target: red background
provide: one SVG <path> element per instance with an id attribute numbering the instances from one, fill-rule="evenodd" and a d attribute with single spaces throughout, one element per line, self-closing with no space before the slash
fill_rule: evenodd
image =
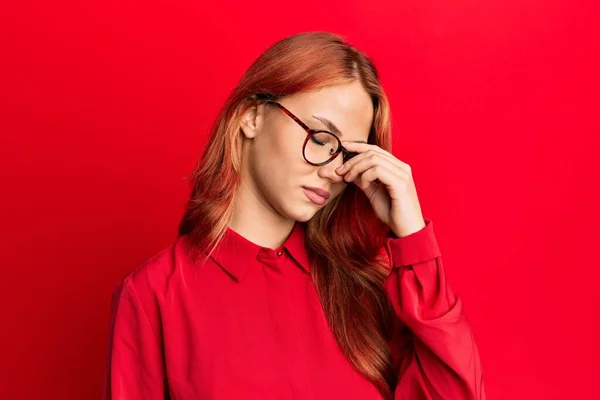
<path id="1" fill-rule="evenodd" d="M 3 1 L 0 12 L 0 154 L 2 247 L 0 289 L 1 320 L 0 339 L 0 399 L 96 399 L 101 387 L 111 290 L 124 274 L 174 240 L 188 191 L 185 178 L 200 154 L 210 125 L 226 96 L 255 57 L 275 40 L 300 31 L 329 30 L 342 34 L 376 60 L 393 107 L 395 155 L 412 165 L 425 215 L 434 220 L 452 285 L 463 298 L 481 351 L 489 399 L 568 399 L 599 398 L 597 384 L 600 328 L 599 248 L 600 236 L 598 145 L 600 133 L 598 15 L 593 7 L 567 0 L 517 0 L 466 2 L 409 0 L 402 2 L 364 0 L 348 2 L 243 2 L 203 5 L 198 2 L 57 2 Z"/>

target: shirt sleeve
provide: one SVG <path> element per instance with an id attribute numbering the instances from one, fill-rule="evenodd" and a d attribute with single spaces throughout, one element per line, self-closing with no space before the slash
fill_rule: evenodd
<path id="1" fill-rule="evenodd" d="M 135 400 L 139 399 L 152 400 L 165 399 L 165 389 L 164 366 L 160 343 L 141 301 L 131 278 L 127 276 L 115 290 L 113 294 L 104 388 L 102 400 Z"/>
<path id="2" fill-rule="evenodd" d="M 396 332 L 391 344 L 392 354 L 395 358 L 398 371 L 397 384 L 394 393 L 394 399 L 464 399 L 481 400 L 485 399 L 480 359 L 471 328 L 466 319 L 461 301 L 447 284 L 440 252 L 433 229 L 432 221 L 425 218 L 426 226 L 419 231 L 405 237 L 400 238 L 393 236 L 387 239 L 386 250 L 392 270 L 386 281 L 386 290 L 396 314 L 405 327 Z"/>

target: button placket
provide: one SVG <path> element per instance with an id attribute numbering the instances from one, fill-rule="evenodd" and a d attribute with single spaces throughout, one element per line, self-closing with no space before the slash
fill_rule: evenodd
<path id="1" fill-rule="evenodd" d="M 289 279 L 284 272 L 285 268 L 282 268 L 288 259 L 284 254 L 284 248 L 277 250 L 268 250 L 263 253 L 261 261 L 266 267 L 263 271 L 267 285 L 267 293 L 273 326 L 277 333 L 278 342 L 280 346 L 282 359 L 285 365 L 288 382 L 291 392 L 291 399 L 313 400 L 313 391 L 308 372 L 308 368 L 296 324 L 294 309 L 290 297 L 290 290 L 288 289 Z"/>
<path id="2" fill-rule="evenodd" d="M 266 266 L 277 270 L 283 273 L 283 265 L 287 259 L 284 256 L 284 249 L 282 248 L 278 250 L 265 248 L 259 252 L 257 259 Z"/>

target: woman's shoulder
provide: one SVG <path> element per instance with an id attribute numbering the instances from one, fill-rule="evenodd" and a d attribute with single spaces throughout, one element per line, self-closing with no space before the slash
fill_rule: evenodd
<path id="1" fill-rule="evenodd" d="M 120 330 L 140 329 L 149 326 L 156 338 L 160 337 L 161 327 L 161 315 L 165 305 L 173 292 L 177 291 L 182 292 L 176 287 L 186 283 L 182 270 L 194 268 L 192 260 L 188 255 L 186 237 L 179 237 L 153 255 L 125 274 L 113 288 L 111 307 L 113 321 L 119 320 L 119 323 L 112 322 L 113 329 Z"/>
<path id="2" fill-rule="evenodd" d="M 184 275 L 187 271 L 195 268 L 195 263 L 190 253 L 190 245 L 188 236 L 184 235 L 177 238 L 154 254 L 146 259 L 126 273 L 121 279 L 117 286 L 117 290 L 129 285 L 137 292 L 141 292 L 164 293 L 173 280 Z"/>

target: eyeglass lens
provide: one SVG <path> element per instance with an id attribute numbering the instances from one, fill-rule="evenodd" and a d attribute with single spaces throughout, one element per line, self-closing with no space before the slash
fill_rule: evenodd
<path id="1" fill-rule="evenodd" d="M 304 155 L 309 162 L 317 164 L 328 161 L 337 150 L 338 148 L 339 142 L 336 136 L 331 133 L 325 132 L 318 132 L 311 135 L 311 136 L 307 141 L 304 148 Z"/>

